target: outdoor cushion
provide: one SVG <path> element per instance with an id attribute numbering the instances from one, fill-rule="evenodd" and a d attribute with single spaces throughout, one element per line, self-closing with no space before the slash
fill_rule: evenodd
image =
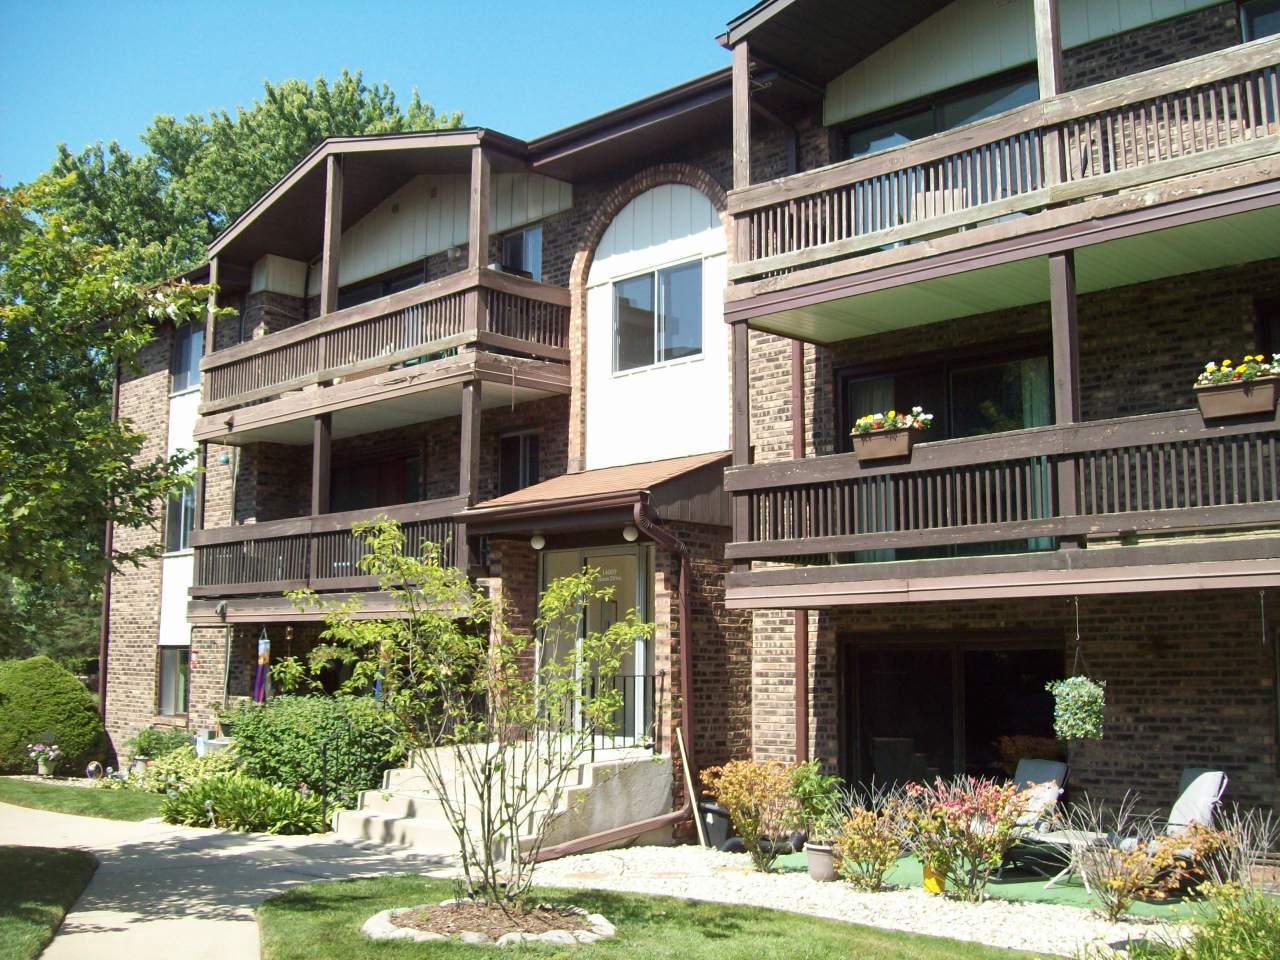
<path id="1" fill-rule="evenodd" d="M 1062 791 L 1062 785 L 1065 781 L 1068 768 L 1063 762 L 1040 759 L 1026 758 L 1019 760 L 1013 779 L 1021 791 L 1035 787 L 1026 809 L 1016 822 L 1017 826 L 1032 826 L 1039 822 L 1056 803 Z"/>
<path id="2" fill-rule="evenodd" d="M 1176 834 L 1184 831 L 1191 824 L 1211 826 L 1215 810 L 1227 786 L 1228 778 L 1222 771 L 1194 768 L 1183 770 L 1180 783 L 1178 798 L 1169 815 L 1167 832 Z"/>

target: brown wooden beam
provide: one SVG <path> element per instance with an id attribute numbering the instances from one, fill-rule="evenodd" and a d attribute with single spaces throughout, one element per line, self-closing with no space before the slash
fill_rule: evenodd
<path id="1" fill-rule="evenodd" d="M 792 458 L 802 460 L 805 456 L 804 352 L 804 342 L 792 341 L 790 366 L 792 423 L 791 437 L 792 443 Z"/>
<path id="2" fill-rule="evenodd" d="M 207 465 L 208 443 L 201 441 L 198 446 L 198 457 L 197 464 L 199 472 L 196 483 L 194 511 L 194 530 L 200 530 L 205 527 L 205 507 L 207 491 Z"/>
<path id="3" fill-rule="evenodd" d="M 331 423 L 331 414 L 325 413 L 314 417 L 313 422 L 311 505 L 311 517 L 319 516 L 330 512 Z"/>
<path id="4" fill-rule="evenodd" d="M 206 356 L 215 349 L 216 327 L 215 312 L 217 308 L 217 294 L 216 287 L 219 282 L 219 260 L 216 256 L 209 259 L 209 283 L 216 289 L 209 295 L 205 323 L 205 331 L 202 355 Z"/>
<path id="5" fill-rule="evenodd" d="M 326 161 L 326 185 L 324 231 L 321 272 L 320 315 L 325 316 L 337 310 L 339 281 L 340 252 L 342 231 L 343 175 L 340 155 L 330 154 Z"/>
<path id="6" fill-rule="evenodd" d="M 808 616 L 807 610 L 796 610 L 794 616 L 795 672 L 795 763 L 806 763 L 809 759 L 809 711 L 808 707 L 809 695 Z"/>
<path id="7" fill-rule="evenodd" d="M 750 59 L 748 43 L 744 39 L 732 48 L 733 176 L 734 190 L 748 187 L 751 182 L 750 134 L 751 126 Z"/>
<path id="8" fill-rule="evenodd" d="M 1063 92 L 1062 46 L 1060 28 L 1059 0 L 1034 0 L 1034 12 L 1038 77 L 1041 98 L 1053 97 Z"/>
<path id="9" fill-rule="evenodd" d="M 1061 425 L 1077 423 L 1081 417 L 1077 303 L 1074 252 L 1068 251 L 1049 255 L 1055 423 Z M 1062 457 L 1055 466 L 1058 509 L 1059 516 L 1070 517 L 1078 512 L 1075 467 L 1073 459 Z"/>
<path id="10" fill-rule="evenodd" d="M 484 265 L 488 258 L 489 232 L 490 158 L 482 146 L 472 147 L 471 156 L 468 250 L 468 261 L 470 269 L 475 270 Z"/>
<path id="11" fill-rule="evenodd" d="M 460 475 L 459 495 L 468 498 L 471 504 L 477 502 L 479 490 L 479 462 L 481 419 L 481 395 L 482 387 L 480 381 L 473 380 L 463 384 L 461 403 L 461 437 L 459 477 Z"/>

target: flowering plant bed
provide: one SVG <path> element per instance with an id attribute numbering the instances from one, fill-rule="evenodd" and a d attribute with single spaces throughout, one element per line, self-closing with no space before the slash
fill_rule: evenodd
<path id="1" fill-rule="evenodd" d="M 591 914 L 578 907 L 542 903 L 527 910 L 466 899 L 448 899 L 436 905 L 428 904 L 382 911 L 369 919 L 362 927 L 364 934 L 374 940 L 453 941 L 466 944 L 503 946 L 520 942 L 539 942 L 562 945 L 593 943 L 613 936 L 616 931 L 613 925 L 600 914 Z"/>
<path id="2" fill-rule="evenodd" d="M 933 417 L 917 406 L 912 408 L 911 413 L 900 413 L 891 409 L 887 414 L 879 413 L 869 414 L 859 418 L 851 431 L 857 456 L 863 461 L 906 457 L 910 456 L 916 432 L 930 428 Z"/>
<path id="3" fill-rule="evenodd" d="M 1202 416 L 1209 419 L 1267 413 L 1275 408 L 1277 399 L 1277 387 L 1280 382 L 1280 353 L 1268 360 L 1260 354 L 1246 356 L 1239 366 L 1227 358 L 1220 364 L 1210 361 L 1197 379 L 1194 388 Z"/>

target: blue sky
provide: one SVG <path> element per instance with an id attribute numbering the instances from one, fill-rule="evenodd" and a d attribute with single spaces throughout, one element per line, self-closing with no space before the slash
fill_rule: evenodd
<path id="1" fill-rule="evenodd" d="M 367 82 L 386 82 L 405 100 L 414 86 L 439 110 L 462 110 L 468 123 L 492 127 L 522 138 L 544 133 L 728 64 L 728 54 L 713 42 L 727 20 L 751 5 L 751 0 L 559 0 L 541 3 L 420 0 L 265 2 L 226 0 L 180 3 L 62 0 L 0 0 L 0 20 L 9 39 L 0 58 L 0 183 L 12 186 L 46 169 L 60 140 L 75 149 L 100 139 L 137 147 L 137 136 L 156 113 L 183 115 L 249 103 L 260 94 L 262 81 L 335 75 L 344 67 L 363 70 Z"/>

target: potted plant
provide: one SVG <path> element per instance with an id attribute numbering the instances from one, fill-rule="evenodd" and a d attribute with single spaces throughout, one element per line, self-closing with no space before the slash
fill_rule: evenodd
<path id="1" fill-rule="evenodd" d="M 836 880 L 838 875 L 834 848 L 838 830 L 841 795 L 838 778 L 821 773 L 819 761 L 815 760 L 797 766 L 792 773 L 792 789 L 807 835 L 804 847 L 810 877 L 816 881 L 829 882 Z"/>
<path id="2" fill-rule="evenodd" d="M 916 406 L 908 413 L 901 413 L 890 409 L 887 414 L 873 413 L 859 418 L 853 427 L 854 449 L 860 461 L 868 461 L 905 458 L 910 456 L 916 433 L 928 429 L 933 418 L 932 414 L 924 413 L 921 407 Z"/>
<path id="3" fill-rule="evenodd" d="M 58 761 L 62 755 L 60 748 L 55 744 L 36 743 L 28 745 L 29 756 L 36 764 L 38 775 L 47 778 L 54 776 Z"/>
<path id="4" fill-rule="evenodd" d="M 1102 739 L 1105 696 L 1105 681 L 1096 681 L 1084 676 L 1076 676 L 1048 683 L 1045 689 L 1054 696 L 1054 728 L 1056 736 L 1061 740 L 1084 739 Z"/>
<path id="5" fill-rule="evenodd" d="M 1268 361 L 1262 354 L 1246 355 L 1242 364 L 1234 365 L 1231 359 L 1226 359 L 1220 364 L 1210 361 L 1198 377 L 1194 386 L 1198 404 L 1204 419 L 1212 419 L 1267 413 L 1275 409 L 1277 398 L 1277 385 L 1280 381 L 1280 354 L 1276 354 Z"/>

